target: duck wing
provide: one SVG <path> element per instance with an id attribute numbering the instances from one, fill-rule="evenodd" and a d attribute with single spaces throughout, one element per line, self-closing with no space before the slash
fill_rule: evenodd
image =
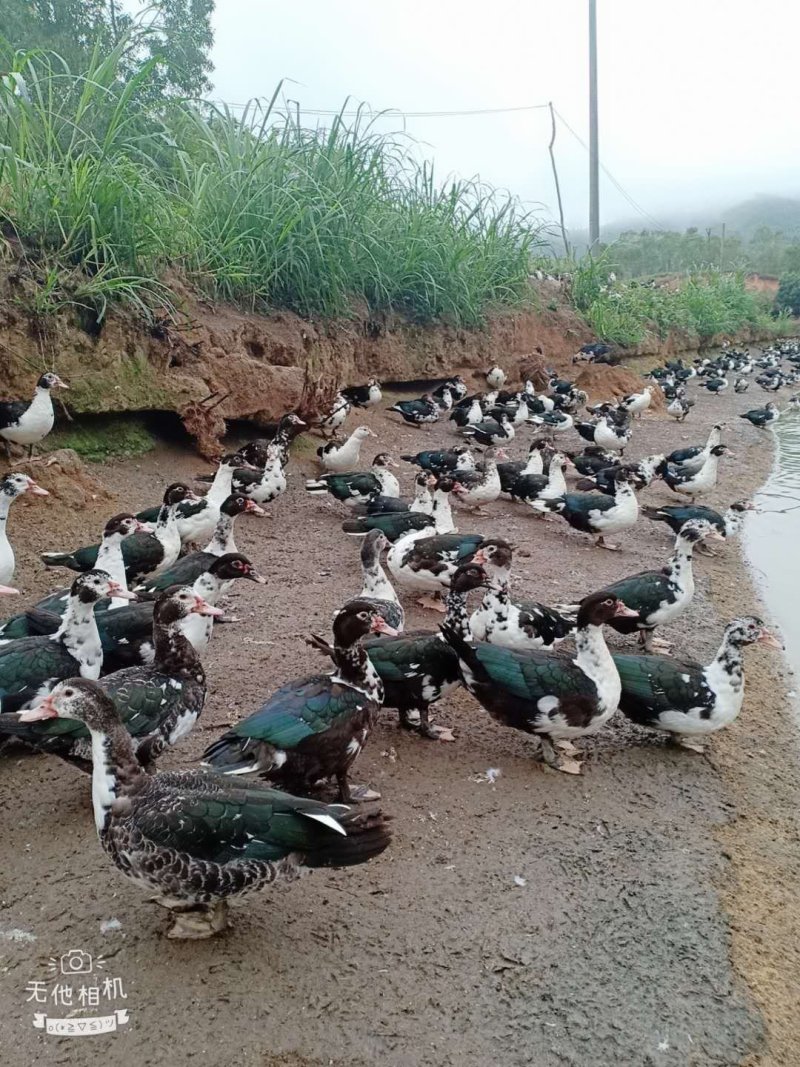
<path id="1" fill-rule="evenodd" d="M 630 655 L 614 654 L 613 658 L 620 676 L 622 691 L 619 707 L 629 719 L 646 725 L 661 713 L 670 710 L 684 710 L 706 704 L 713 698 L 705 681 L 704 667 L 696 662 L 655 655 Z"/>

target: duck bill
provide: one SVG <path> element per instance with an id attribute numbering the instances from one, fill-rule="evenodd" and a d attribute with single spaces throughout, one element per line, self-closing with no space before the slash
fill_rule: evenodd
<path id="1" fill-rule="evenodd" d="M 54 379 L 52 385 L 55 387 L 60 388 L 65 390 L 69 390 L 69 386 L 59 377 L 54 375 Z"/>
<path id="2" fill-rule="evenodd" d="M 248 499 L 246 503 L 245 512 L 263 516 L 267 513 L 254 501 Z"/>
<path id="3" fill-rule="evenodd" d="M 373 633 L 383 634 L 387 636 L 397 636 L 399 632 L 398 630 L 390 625 L 380 616 L 376 616 L 372 624 L 371 629 Z"/>
<path id="4" fill-rule="evenodd" d="M 27 487 L 26 492 L 29 492 L 36 496 L 50 496 L 49 492 L 32 480 L 30 480 Z"/>
<path id="5" fill-rule="evenodd" d="M 202 598 L 197 596 L 189 613 L 195 613 L 202 616 L 219 617 L 225 613 L 222 609 L 212 605 Z"/>
<path id="6" fill-rule="evenodd" d="M 482 566 L 486 565 L 488 561 L 484 553 L 484 549 L 478 549 L 473 556 L 471 562 L 477 565 Z"/>
<path id="7" fill-rule="evenodd" d="M 19 591 L 15 588 L 7 586 L 0 585 L 0 595 L 19 595 Z"/>
<path id="8" fill-rule="evenodd" d="M 19 715 L 19 722 L 30 722 L 58 718 L 58 711 L 53 701 L 52 695 L 48 695 L 36 706 L 23 711 Z"/>
<path id="9" fill-rule="evenodd" d="M 782 651 L 784 650 L 784 646 L 778 636 L 768 630 L 763 630 L 757 641 L 758 644 L 761 644 L 774 649 Z"/>
<path id="10" fill-rule="evenodd" d="M 151 532 L 153 527 L 152 528 L 152 524 L 143 522 L 137 519 L 135 520 L 135 524 L 133 532 Z"/>
<path id="11" fill-rule="evenodd" d="M 118 583 L 112 580 L 109 584 L 109 591 L 108 595 L 113 598 L 134 601 L 138 599 L 136 594 L 124 588 Z"/>
<path id="12" fill-rule="evenodd" d="M 614 617 L 638 617 L 639 612 L 630 608 L 621 601 L 618 601 L 614 614 Z"/>
<path id="13" fill-rule="evenodd" d="M 725 535 L 718 530 L 714 529 L 705 536 L 704 540 L 720 541 L 721 542 L 725 541 Z"/>
<path id="14" fill-rule="evenodd" d="M 262 585 L 267 583 L 267 579 L 261 574 L 254 570 L 250 570 L 247 574 L 242 577 L 248 578 L 247 579 Z"/>

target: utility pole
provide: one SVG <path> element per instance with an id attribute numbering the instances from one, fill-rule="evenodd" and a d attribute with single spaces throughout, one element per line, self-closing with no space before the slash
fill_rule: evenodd
<path id="1" fill-rule="evenodd" d="M 591 249 L 599 242 L 599 167 L 597 69 L 597 37 L 596 0 L 589 0 L 589 99 L 590 118 L 589 126 L 590 140 L 589 211 L 589 239 Z"/>

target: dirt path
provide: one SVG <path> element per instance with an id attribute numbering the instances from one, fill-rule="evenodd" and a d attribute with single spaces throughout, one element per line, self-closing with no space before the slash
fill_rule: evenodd
<path id="1" fill-rule="evenodd" d="M 454 696 L 435 715 L 458 733 L 455 745 L 436 744 L 403 734 L 388 711 L 358 765 L 357 779 L 378 787 L 395 819 L 396 843 L 378 862 L 342 873 L 317 873 L 284 890 L 248 898 L 236 911 L 234 929 L 212 943 L 174 944 L 163 940 L 164 915 L 110 869 L 96 843 L 85 780 L 64 764 L 16 751 L 2 758 L 0 789 L 0 1047 L 15 1050 L 8 1063 L 83 1064 L 110 1053 L 118 1064 L 301 1065 L 489 1065 L 669 1067 L 797 1063 L 798 894 L 796 737 L 782 688 L 785 669 L 776 653 L 753 649 L 748 658 L 748 696 L 742 718 L 714 743 L 708 759 L 677 751 L 618 720 L 587 746 L 586 774 L 578 780 L 539 769 L 526 738 L 497 726 L 465 693 Z M 358 590 L 358 543 L 340 533 L 341 512 L 305 495 L 302 478 L 314 468 L 307 451 L 292 463 L 291 489 L 273 508 L 274 519 L 240 523 L 238 543 L 270 578 L 269 586 L 236 591 L 240 625 L 218 627 L 207 658 L 211 694 L 199 728 L 163 764 L 188 766 L 223 726 L 248 713 L 277 685 L 320 666 L 299 635 L 326 626 L 335 607 Z M 664 527 L 644 521 L 623 537 L 624 553 L 602 553 L 558 521 L 544 524 L 510 503 L 497 503 L 488 518 L 462 518 L 460 529 L 502 534 L 517 544 L 516 587 L 549 603 L 573 599 L 605 581 L 666 560 L 671 546 Z M 28 983 L 56 981 L 47 962 L 76 947 L 107 958 L 103 974 L 122 978 L 130 1020 L 114 1035 L 80 1039 L 49 1037 L 33 1026 L 33 1010 L 64 1016 L 69 1010 L 28 1003 Z M 726 504 L 756 489 L 772 461 L 768 440 L 732 415 L 759 397 L 700 398 L 684 428 L 657 418 L 637 425 L 631 452 L 635 457 L 701 440 L 721 415 L 738 457 L 725 464 L 712 503 Z M 715 560 L 697 561 L 698 592 L 689 614 L 670 633 L 679 652 L 710 659 L 726 618 L 755 608 L 755 598 L 735 544 Z M 95 514 L 52 512 L 25 508 L 13 521 L 20 575 L 31 597 L 53 584 L 35 562 L 37 551 L 93 539 L 107 504 Z M 96 472 L 132 508 L 156 501 L 163 483 L 203 469 L 195 458 L 167 446 L 138 461 L 105 465 Z M 380 447 L 402 452 L 452 439 L 445 424 L 428 433 L 404 428 L 381 412 L 367 418 L 380 435 Z M 431 615 L 413 606 L 406 625 L 436 625 Z M 671 497 L 661 485 L 643 495 L 652 504 Z M 502 770 L 495 785 L 476 780 L 491 766 Z"/>

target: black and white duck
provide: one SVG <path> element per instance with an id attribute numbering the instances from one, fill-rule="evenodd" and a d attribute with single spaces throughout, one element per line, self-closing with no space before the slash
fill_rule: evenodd
<path id="1" fill-rule="evenodd" d="M 255 783 L 234 782 L 196 769 L 150 776 L 138 762 L 129 733 L 122 724 L 112 701 L 95 685 L 82 679 L 69 679 L 27 715 L 29 721 L 51 718 L 78 720 L 90 731 L 93 762 L 92 795 L 96 826 L 101 846 L 124 875 L 146 890 L 157 894 L 157 902 L 173 912 L 174 924 L 166 935 L 171 938 L 207 938 L 228 926 L 228 900 L 281 880 L 291 881 L 303 868 L 349 866 L 365 862 L 384 851 L 391 839 L 382 814 L 373 810 L 351 812 L 346 808 L 293 797 Z"/>
<path id="2" fill-rule="evenodd" d="M 743 500 L 733 503 L 723 514 L 707 506 L 697 504 L 671 505 L 656 507 L 642 507 L 642 514 L 654 521 L 665 522 L 676 535 L 688 521 L 704 520 L 710 523 L 726 540 L 737 535 L 748 512 L 755 510 L 755 506 L 751 501 Z M 714 553 L 706 547 L 707 553 L 713 555 Z"/>
<path id="3" fill-rule="evenodd" d="M 381 617 L 398 633 L 402 631 L 404 626 L 404 610 L 398 599 L 395 591 L 385 572 L 381 562 L 381 553 L 389 546 L 389 541 L 380 530 L 372 530 L 364 537 L 361 548 L 360 557 L 362 572 L 362 588 L 359 594 L 351 599 L 367 603 L 380 613 Z"/>
<path id="4" fill-rule="evenodd" d="M 707 460 L 699 470 L 693 473 L 677 468 L 671 467 L 665 459 L 659 471 L 661 478 L 676 493 L 688 495 L 693 503 L 697 495 L 711 491 L 717 485 L 719 460 L 723 455 L 733 456 L 727 445 L 717 445 L 711 449 Z"/>
<path id="5" fill-rule="evenodd" d="M 738 394 L 745 393 L 749 387 L 750 381 L 744 377 L 737 377 L 734 382 L 734 392 Z"/>
<path id="6" fill-rule="evenodd" d="M 471 561 L 472 557 L 484 540 L 484 535 L 451 533 L 431 536 L 426 530 L 410 532 L 394 543 L 388 552 L 387 561 L 390 572 L 397 582 L 406 587 L 424 594 L 418 602 L 423 606 L 443 611 L 445 606 L 436 597 L 449 586 L 452 576 L 459 566 Z"/>
<path id="7" fill-rule="evenodd" d="M 476 469 L 474 457 L 468 445 L 461 445 L 451 449 L 422 451 L 413 455 L 407 454 L 401 455 L 401 459 L 432 473 L 450 473 Z"/>
<path id="8" fill-rule="evenodd" d="M 60 626 L 53 635 L 25 637 L 0 646 L 0 709 L 5 712 L 18 710 L 60 679 L 76 674 L 95 679 L 99 677 L 103 663 L 102 645 L 94 614 L 94 608 L 98 600 L 111 595 L 120 596 L 125 594 L 103 571 L 91 570 L 75 578 L 72 586 L 67 608 Z"/>
<path id="9" fill-rule="evenodd" d="M 437 478 L 433 486 L 431 516 L 433 520 L 436 533 L 440 535 L 452 534 L 456 532 L 456 527 L 454 522 L 450 500 L 453 493 L 457 489 L 459 482 L 448 476 L 442 475 Z"/>
<path id="10" fill-rule="evenodd" d="M 7 522 L 10 509 L 15 500 L 26 493 L 30 493 L 35 496 L 48 496 L 48 491 L 39 486 L 31 477 L 26 474 L 15 472 L 11 472 L 0 478 L 0 583 L 7 585 L 13 578 L 16 564 L 13 550 L 7 535 Z"/>
<path id="11" fill-rule="evenodd" d="M 627 655 L 615 654 L 613 658 L 621 680 L 620 710 L 630 719 L 639 725 L 666 732 L 682 747 L 702 753 L 704 739 L 734 722 L 741 710 L 745 688 L 743 661 L 743 647 L 758 643 L 782 650 L 782 644 L 757 617 L 745 616 L 734 620 L 726 627 L 721 645 L 713 661 L 706 666 L 691 660 L 655 655 Z"/>
<path id="12" fill-rule="evenodd" d="M 479 512 L 484 506 L 497 500 L 501 491 L 501 482 L 497 459 L 506 459 L 507 455 L 503 450 L 490 447 L 485 451 L 483 470 L 459 472 L 456 476 L 456 482 L 453 490 L 456 500 L 464 506 Z"/>
<path id="13" fill-rule="evenodd" d="M 721 437 L 722 427 L 718 423 L 711 428 L 705 445 L 697 445 L 675 450 L 666 457 L 667 463 L 672 466 L 678 467 L 682 472 L 695 473 L 700 470 L 708 458 L 712 449 L 721 443 Z"/>
<path id="14" fill-rule="evenodd" d="M 498 723 L 539 737 L 544 761 L 554 769 L 573 774 L 581 773 L 581 763 L 574 758 L 573 739 L 598 732 L 616 711 L 621 691 L 620 679 L 602 631 L 602 626 L 635 614 L 623 602 L 612 594 L 601 592 L 586 598 L 578 610 L 575 637 L 576 653 L 573 659 L 542 651 L 512 649 L 495 644 L 470 642 L 452 627 L 442 626 L 445 639 L 456 652 L 464 685 Z"/>
<path id="15" fill-rule="evenodd" d="M 161 595 L 152 612 L 151 638 L 154 654 L 151 664 L 134 666 L 108 674 L 98 682 L 99 688 L 112 700 L 125 728 L 135 740 L 137 758 L 144 765 L 150 764 L 167 748 L 188 734 L 202 710 L 206 695 L 205 675 L 196 650 L 186 636 L 183 627 L 192 618 L 210 618 L 220 612 L 187 587 L 174 587 Z M 20 740 L 40 751 L 58 756 L 87 772 L 92 768 L 91 746 L 88 731 L 77 720 L 70 723 L 46 720 L 28 721 L 20 714 L 1 714 L 0 719 L 0 736 Z"/>
<path id="16" fill-rule="evenodd" d="M 506 381 L 506 372 L 498 365 L 494 365 L 485 372 L 485 377 L 488 387 L 493 390 L 497 390 L 502 389 Z"/>
<path id="17" fill-rule="evenodd" d="M 488 418 L 474 425 L 469 425 L 463 428 L 464 435 L 481 444 L 488 446 L 509 442 L 515 437 L 516 431 L 513 423 L 506 412 L 501 412 L 498 419 Z"/>
<path id="18" fill-rule="evenodd" d="M 618 403 L 618 407 L 631 415 L 641 418 L 644 411 L 650 408 L 655 390 L 655 386 L 646 386 L 641 392 L 630 394 L 622 398 Z"/>
<path id="19" fill-rule="evenodd" d="M 234 472 L 229 493 L 247 497 L 259 505 L 270 503 L 287 490 L 287 477 L 285 472 L 286 460 L 280 444 L 271 441 L 265 452 L 263 465 L 255 469 L 237 467 Z"/>
<path id="20" fill-rule="evenodd" d="M 576 488 L 582 491 L 596 489 L 613 496 L 615 489 L 615 482 L 619 471 L 624 470 L 632 476 L 632 482 L 637 491 L 650 486 L 658 474 L 665 459 L 664 454 L 655 454 L 638 461 L 625 464 L 618 462 L 597 471 L 593 476 L 580 480 L 576 484 Z"/>
<path id="21" fill-rule="evenodd" d="M 438 421 L 441 415 L 441 410 L 435 398 L 429 393 L 415 400 L 399 401 L 387 409 L 400 414 L 406 423 L 417 426 L 429 425 Z"/>
<path id="22" fill-rule="evenodd" d="M 330 407 L 326 414 L 323 415 L 319 422 L 319 427 L 323 436 L 330 436 L 336 433 L 346 420 L 351 408 L 351 404 L 341 392 L 337 392 L 334 397 Z"/>
<path id="23" fill-rule="evenodd" d="M 674 551 L 666 565 L 659 570 L 643 571 L 605 586 L 598 594 L 612 595 L 619 598 L 635 613 L 634 617 L 617 619 L 610 625 L 622 634 L 639 633 L 640 643 L 646 652 L 651 652 L 655 643 L 653 636 L 655 628 L 672 622 L 688 608 L 694 596 L 693 553 L 696 546 L 703 540 L 722 540 L 722 536 L 711 523 L 701 520 L 694 520 L 684 524 L 676 536 Z"/>
<path id="24" fill-rule="evenodd" d="M 624 449 L 630 441 L 632 435 L 632 431 L 628 417 L 624 415 L 619 417 L 605 416 L 592 423 L 580 422 L 575 424 L 575 428 L 583 438 L 605 451 L 624 453 Z"/>
<path id="25" fill-rule="evenodd" d="M 776 404 L 772 402 L 768 402 L 764 407 L 750 410 L 739 415 L 739 417 L 748 421 L 755 427 L 763 429 L 777 422 L 780 417 L 781 413 Z"/>
<path id="26" fill-rule="evenodd" d="M 242 453 L 232 453 L 221 458 L 209 489 L 204 497 L 184 500 L 175 507 L 175 520 L 182 547 L 203 544 L 212 536 L 218 520 L 221 505 L 232 492 L 232 481 L 237 468 L 241 468 L 245 461 Z M 162 505 L 157 507 L 138 512 L 136 516 L 141 522 L 158 523 Z"/>
<path id="27" fill-rule="evenodd" d="M 167 488 L 153 533 L 138 532 L 122 540 L 122 553 L 128 582 L 132 584 L 148 575 L 158 575 L 176 561 L 181 549 L 181 541 L 177 526 L 176 509 L 185 500 L 194 501 L 198 499 L 188 486 L 181 483 L 174 483 Z M 64 567 L 81 572 L 85 572 L 96 566 L 100 545 L 92 545 L 70 552 L 51 552 L 42 554 L 42 559 L 47 567 Z"/>
<path id="28" fill-rule="evenodd" d="M 508 460 L 497 464 L 501 485 L 501 491 L 506 493 L 511 494 L 514 484 L 519 477 L 529 474 L 541 475 L 544 470 L 544 453 L 550 446 L 542 439 L 537 439 L 529 445 L 528 457 L 524 460 Z"/>
<path id="29" fill-rule="evenodd" d="M 390 513 L 413 512 L 424 514 L 431 514 L 433 507 L 431 488 L 435 483 L 434 477 L 424 471 L 420 471 L 415 478 L 413 499 L 409 502 L 404 500 L 398 496 L 380 494 L 369 497 L 366 502 L 355 504 L 354 509 L 357 515 L 378 515 Z"/>
<path id="30" fill-rule="evenodd" d="M 728 379 L 723 376 L 712 376 L 707 377 L 700 381 L 700 386 L 715 395 L 720 395 L 727 390 L 729 384 Z"/>
<path id="31" fill-rule="evenodd" d="M 399 711 L 401 727 L 419 732 L 423 737 L 441 741 L 454 741 L 453 730 L 430 722 L 430 708 L 453 688 L 462 684 L 456 655 L 438 630 L 434 632 L 419 630 L 392 637 L 372 637 L 365 640 L 364 645 L 371 662 L 381 679 L 384 689 L 383 707 Z M 462 634 L 466 641 L 471 638 L 467 608 L 468 592 L 486 584 L 486 575 L 481 568 L 473 564 L 467 564 L 455 570 L 446 599 L 446 622 Z M 318 635 L 312 635 L 308 643 L 324 653 L 332 655 L 331 645 Z"/>
<path id="32" fill-rule="evenodd" d="M 567 456 L 557 451 L 551 458 L 547 475 L 540 473 L 523 473 L 514 482 L 511 491 L 511 499 L 533 505 L 536 501 L 545 502 L 563 498 L 567 492 L 567 486 L 564 474 L 568 461 Z"/>
<path id="33" fill-rule="evenodd" d="M 619 470 L 614 479 L 615 492 L 613 496 L 600 493 L 568 493 L 555 499 L 537 500 L 532 503 L 533 509 L 550 511 L 564 518 L 572 528 L 596 536 L 596 546 L 614 551 L 619 550 L 619 546 L 605 542 L 605 535 L 618 533 L 635 525 L 639 514 L 639 505 L 633 486 L 633 476 L 624 470 Z"/>
<path id="34" fill-rule="evenodd" d="M 541 414 L 531 415 L 529 421 L 535 425 L 549 432 L 553 437 L 557 434 L 566 432 L 572 429 L 574 425 L 574 421 L 572 415 L 559 409 L 552 412 L 544 412 Z"/>
<path id="35" fill-rule="evenodd" d="M 431 395 L 437 400 L 441 398 L 445 389 L 449 390 L 456 401 L 461 399 L 467 394 L 467 386 L 462 376 L 457 374 L 444 382 L 431 391 Z"/>
<path id="36" fill-rule="evenodd" d="M 51 393 L 52 388 L 68 389 L 67 385 L 56 373 L 48 372 L 39 378 L 31 401 L 0 401 L 0 437 L 4 440 L 7 457 L 11 458 L 10 445 L 28 446 L 29 458 L 33 453 L 33 446 L 49 434 L 53 427 L 55 419 Z"/>
<path id="37" fill-rule="evenodd" d="M 348 536 L 362 537 L 371 530 L 380 530 L 391 543 L 411 532 L 427 530 L 431 534 L 435 532 L 435 521 L 432 515 L 408 512 L 387 513 L 371 516 L 365 516 L 343 522 L 342 529 Z"/>
<path id="38" fill-rule="evenodd" d="M 369 633 L 395 633 L 376 609 L 369 604 L 356 600 L 349 603 L 336 614 L 333 624 L 333 672 L 294 680 L 278 689 L 261 708 L 228 731 L 204 752 L 203 764 L 225 774 L 257 773 L 271 781 L 308 794 L 320 779 L 336 779 L 340 801 L 377 799 L 378 795 L 367 789 L 352 790 L 348 780 L 349 770 L 368 739 L 383 698 L 383 686 L 361 643 Z"/>
<path id="39" fill-rule="evenodd" d="M 262 509 L 250 499 L 240 496 L 231 496 L 223 503 L 213 537 L 203 551 L 190 553 L 178 559 L 168 568 L 152 576 L 135 587 L 138 595 L 151 597 L 157 593 L 174 585 L 190 585 L 214 563 L 215 559 L 229 553 L 238 553 L 234 538 L 234 525 L 238 516 L 246 513 L 263 514 Z"/>
<path id="40" fill-rule="evenodd" d="M 306 481 L 305 488 L 310 495 L 322 496 L 328 494 L 338 501 L 352 507 L 365 504 L 371 499 L 378 496 L 399 497 L 399 483 L 388 467 L 394 462 L 388 453 L 380 453 L 375 457 L 370 471 L 352 471 L 334 472 Z"/>
<path id="41" fill-rule="evenodd" d="M 308 424 L 294 412 L 290 412 L 283 415 L 274 426 L 272 435 L 252 441 L 238 449 L 239 453 L 245 458 L 246 463 L 254 467 L 263 469 L 276 451 L 280 456 L 283 467 L 287 466 L 289 458 L 289 451 L 294 440 L 301 434 Z M 267 429 L 267 435 L 271 432 Z"/>
<path id="42" fill-rule="evenodd" d="M 369 437 L 378 436 L 368 427 L 363 425 L 356 428 L 345 441 L 331 441 L 324 445 L 318 447 L 317 454 L 320 463 L 326 471 L 335 472 L 347 472 L 356 469 L 359 461 L 361 445 Z"/>
<path id="43" fill-rule="evenodd" d="M 483 406 L 480 398 L 476 395 L 463 404 L 456 405 L 451 411 L 448 418 L 460 428 L 477 425 L 483 421 L 484 414 Z"/>
<path id="44" fill-rule="evenodd" d="M 469 619 L 473 639 L 512 648 L 553 648 L 574 631 L 576 620 L 533 600 L 512 600 L 509 590 L 513 551 L 507 541 L 498 538 L 486 540 L 473 557 L 473 563 L 483 567 L 487 577 L 488 587 L 482 602 Z"/>
<path id="45" fill-rule="evenodd" d="M 368 408 L 378 405 L 382 399 L 382 390 L 379 382 L 376 378 L 370 377 L 365 385 L 347 387 L 340 390 L 341 395 L 351 406 L 359 408 Z"/>
<path id="46" fill-rule="evenodd" d="M 568 456 L 579 473 L 584 476 L 592 476 L 602 469 L 615 465 L 619 462 L 619 456 L 615 453 L 602 449 L 595 445 L 588 445 L 581 454 L 568 453 Z"/>
<path id="47" fill-rule="evenodd" d="M 695 402 L 683 396 L 675 396 L 670 402 L 666 409 L 668 414 L 680 423 L 684 422 Z"/>

